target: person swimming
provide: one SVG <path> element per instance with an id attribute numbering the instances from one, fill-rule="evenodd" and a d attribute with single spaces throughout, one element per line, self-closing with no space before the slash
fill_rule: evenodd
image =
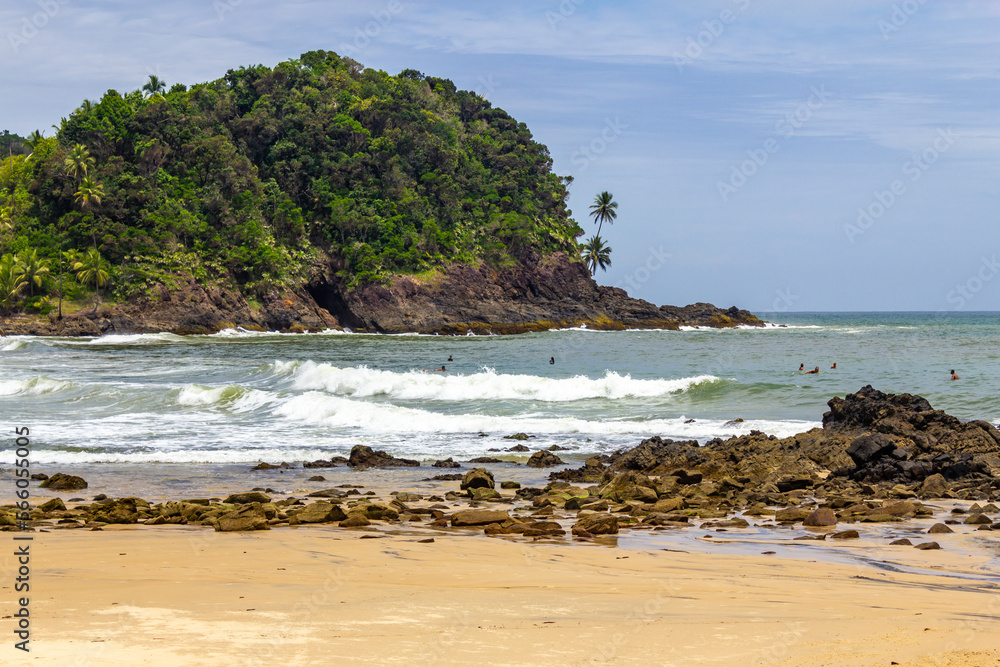
<path id="1" fill-rule="evenodd" d="M 800 363 L 800 368 L 797 370 L 801 371 L 799 372 L 804 371 L 804 363 L 802 363 L 801 365 Z"/>
<path id="2" fill-rule="evenodd" d="M 835 361 L 831 367 L 831 369 L 837 369 L 837 364 Z"/>
<path id="3" fill-rule="evenodd" d="M 820 372 L 819 368 L 818 366 L 813 369 L 814 370 L 805 371 L 804 375 L 805 374 L 819 374 Z"/>
<path id="4" fill-rule="evenodd" d="M 954 369 L 950 371 L 951 375 L 951 380 L 956 380 L 961 379 L 957 375 Z"/>
<path id="5" fill-rule="evenodd" d="M 450 354 L 447 360 L 449 362 L 453 362 L 453 358 Z"/>
<path id="6" fill-rule="evenodd" d="M 554 357 L 550 357 L 550 362 L 549 360 L 550 365 L 554 365 L 555 363 Z"/>
<path id="7" fill-rule="evenodd" d="M 424 372 L 446 372 L 446 368 L 443 364 L 440 368 L 431 370 L 429 369 L 420 369 Z"/>

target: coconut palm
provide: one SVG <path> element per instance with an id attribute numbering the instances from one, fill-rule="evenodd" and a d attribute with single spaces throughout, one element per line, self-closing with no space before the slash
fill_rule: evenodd
<path id="1" fill-rule="evenodd" d="M 44 139 L 44 137 L 40 131 L 36 129 L 26 138 L 24 142 L 33 152 Z"/>
<path id="2" fill-rule="evenodd" d="M 100 288 L 108 284 L 110 277 L 110 263 L 102 257 L 95 247 L 87 251 L 87 253 L 75 261 L 72 267 L 81 283 L 94 285 L 97 291 L 94 309 L 96 311 L 100 298 Z"/>
<path id="3" fill-rule="evenodd" d="M 70 151 L 64 161 L 64 167 L 67 174 L 73 178 L 78 180 L 88 175 L 89 171 L 95 164 L 95 159 L 91 156 L 87 147 L 81 144 L 76 144 Z"/>
<path id="4" fill-rule="evenodd" d="M 29 287 L 29 295 L 33 297 L 33 288 L 37 285 L 40 289 L 45 278 L 50 272 L 50 263 L 48 260 L 39 258 L 36 248 L 30 250 L 26 250 L 16 255 L 16 261 L 20 265 L 20 269 Z"/>
<path id="5" fill-rule="evenodd" d="M 0 260 L 0 310 L 7 314 L 18 302 L 20 292 L 26 281 L 19 263 L 10 255 L 4 255 Z"/>
<path id="6" fill-rule="evenodd" d="M 74 195 L 76 201 L 80 203 L 81 207 L 84 211 L 92 211 L 94 207 L 99 206 L 104 195 L 101 185 L 97 183 L 89 176 L 85 176 L 81 182 L 77 191 Z M 96 229 L 92 226 L 92 235 L 94 248 L 96 249 Z"/>
<path id="7" fill-rule="evenodd" d="M 146 93 L 148 93 L 147 97 L 152 97 L 161 96 L 166 87 L 166 83 L 154 74 L 150 74 L 148 82 L 142 86 L 142 90 Z"/>
<path id="8" fill-rule="evenodd" d="M 7 207 L 7 208 L 0 209 L 0 255 L 3 251 L 3 239 L 5 232 L 13 230 L 13 212 L 11 208 Z"/>
<path id="9" fill-rule="evenodd" d="M 592 275 L 596 274 L 598 268 L 606 271 L 606 268 L 611 265 L 611 261 L 610 256 L 612 251 L 611 247 L 605 245 L 603 239 L 596 235 L 581 244 L 582 258 L 591 271 Z"/>
<path id="10" fill-rule="evenodd" d="M 617 210 L 618 204 L 613 200 L 613 196 L 610 192 L 604 191 L 595 197 L 594 201 L 590 209 L 590 214 L 598 225 L 598 230 L 595 236 L 599 238 L 602 226 L 605 222 L 612 224 L 617 217 Z"/>

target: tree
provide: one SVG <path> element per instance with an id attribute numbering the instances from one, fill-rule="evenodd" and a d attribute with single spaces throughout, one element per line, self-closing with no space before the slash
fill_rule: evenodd
<path id="1" fill-rule="evenodd" d="M 591 271 L 592 275 L 596 274 L 598 268 L 606 271 L 606 268 L 611 265 L 611 261 L 610 256 L 612 251 L 611 247 L 605 245 L 603 239 L 596 235 L 581 244 L 582 258 Z"/>
<path id="2" fill-rule="evenodd" d="M 613 196 L 610 192 L 604 191 L 595 197 L 593 205 L 590 208 L 590 214 L 598 225 L 598 230 L 595 237 L 599 239 L 602 226 L 605 222 L 612 224 L 617 217 L 617 212 L 618 204 L 613 200 Z"/>
<path id="3" fill-rule="evenodd" d="M 95 312 L 100 299 L 100 288 L 108 284 L 110 277 L 110 263 L 102 257 L 95 247 L 87 251 L 85 255 L 75 261 L 72 269 L 77 272 L 77 279 L 84 284 L 93 284 L 98 292 L 94 308 Z"/>
<path id="4" fill-rule="evenodd" d="M 44 137 L 40 131 L 36 129 L 36 130 L 32 132 L 24 142 L 33 152 L 36 148 L 44 139 Z"/>
<path id="5" fill-rule="evenodd" d="M 142 90 L 149 98 L 160 96 L 162 97 L 162 93 L 166 88 L 166 83 L 154 74 L 150 74 L 147 83 L 143 85 Z"/>
<path id="6" fill-rule="evenodd" d="M 95 159 L 91 157 L 88 148 L 81 144 L 76 144 L 64 160 L 64 167 L 67 174 L 73 178 L 78 180 L 88 175 L 89 171 L 95 164 Z"/>
<path id="7" fill-rule="evenodd" d="M 78 190 L 74 195 L 76 201 L 80 203 L 81 207 L 84 211 L 92 211 L 93 207 L 101 205 L 101 199 L 105 196 L 100 184 L 96 183 L 91 177 L 85 176 L 81 182 Z M 91 228 L 94 248 L 96 251 L 96 230 L 92 224 Z"/>
<path id="8" fill-rule="evenodd" d="M 4 255 L 0 260 L 0 308 L 5 313 L 9 313 L 18 302 L 21 289 L 25 283 L 25 279 L 19 263 L 10 255 Z"/>
<path id="9" fill-rule="evenodd" d="M 5 232 L 13 230 L 13 213 L 10 207 L 6 208 L 0 209 L 0 253 L 2 253 L 4 248 L 3 241 L 3 236 Z"/>
<path id="10" fill-rule="evenodd" d="M 41 289 L 44 278 L 50 273 L 49 265 L 49 261 L 38 257 L 37 249 L 26 250 L 16 256 L 16 260 L 20 266 L 21 273 L 29 287 L 29 294 L 33 297 L 33 289 L 36 285 Z"/>

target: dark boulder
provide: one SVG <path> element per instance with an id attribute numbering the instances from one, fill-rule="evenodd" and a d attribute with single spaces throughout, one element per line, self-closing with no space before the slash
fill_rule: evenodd
<path id="1" fill-rule="evenodd" d="M 530 467 L 538 468 L 551 467 L 565 464 L 565 462 L 556 455 L 549 451 L 540 451 L 532 454 L 526 464 Z"/>
<path id="2" fill-rule="evenodd" d="M 397 458 L 383 451 L 375 451 L 370 447 L 362 445 L 356 445 L 352 449 L 348 462 L 351 467 L 357 468 L 380 467 L 419 467 L 419 461 Z"/>
<path id="3" fill-rule="evenodd" d="M 76 490 L 88 488 L 88 483 L 80 477 L 61 473 L 56 473 L 42 482 L 40 487 L 52 490 Z"/>

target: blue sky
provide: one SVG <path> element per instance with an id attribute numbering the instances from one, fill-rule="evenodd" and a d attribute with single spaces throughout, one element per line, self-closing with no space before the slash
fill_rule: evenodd
<path id="1" fill-rule="evenodd" d="M 1000 310 L 1000 3 L 983 1 L 739 0 L 680 2 L 577 0 L 508 0 L 504 3 L 394 0 L 360 1 L 166 0 L 153 4 L 106 0 L 7 0 L 0 9 L 0 126 L 22 134 L 51 126 L 86 99 L 97 99 L 108 89 L 137 90 L 152 72 L 171 83 L 208 81 L 239 65 L 274 64 L 313 49 L 333 50 L 392 73 L 412 67 L 479 92 L 526 124 L 553 155 L 557 173 L 575 176 L 570 203 L 578 222 L 591 234 L 587 208 L 597 191 L 611 190 L 619 203 L 619 222 L 602 232 L 614 250 L 612 267 L 597 280 L 657 303 L 715 302 L 767 313 L 818 310 Z"/>

